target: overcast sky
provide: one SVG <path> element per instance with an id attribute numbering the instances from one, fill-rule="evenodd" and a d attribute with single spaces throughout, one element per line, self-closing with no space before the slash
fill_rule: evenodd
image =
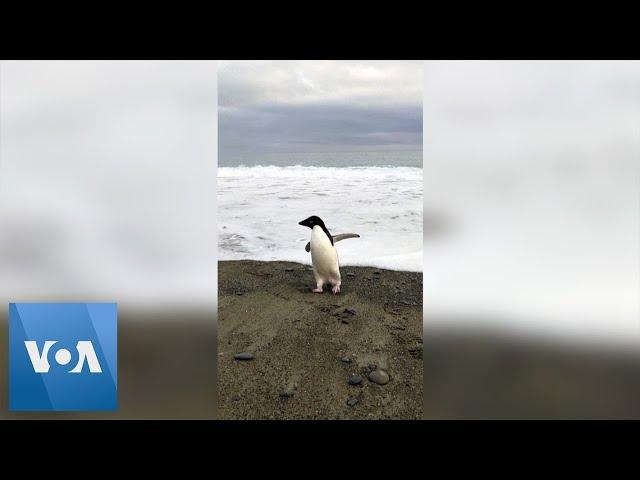
<path id="1" fill-rule="evenodd" d="M 239 154 L 300 153 L 379 150 L 422 150 L 422 62 L 320 61 L 234 61 L 219 63 L 218 83 L 219 121 L 219 150 L 221 163 L 225 163 L 225 159 Z"/>

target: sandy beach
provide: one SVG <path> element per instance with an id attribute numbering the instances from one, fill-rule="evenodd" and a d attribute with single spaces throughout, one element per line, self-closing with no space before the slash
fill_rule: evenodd
<path id="1" fill-rule="evenodd" d="M 422 419 L 423 374 L 422 351 L 422 274 L 363 267 L 342 267 L 342 294 L 312 294 L 313 276 L 309 266 L 290 262 L 219 261 L 218 384 L 219 418 L 233 419 Z M 368 378 L 387 380 L 380 370 L 388 374 L 388 384 L 378 384 Z M 250 360 L 237 360 L 235 356 L 244 353 L 254 357 Z"/>
<path id="2" fill-rule="evenodd" d="M 355 277 L 346 277 L 344 293 L 336 297 L 328 293 L 309 298 L 305 294 L 310 273 L 300 264 L 245 262 L 235 266 L 220 263 L 221 277 L 219 383 L 218 414 L 223 418 L 372 418 L 367 415 L 405 419 L 405 413 L 422 414 L 422 350 L 412 346 L 419 343 L 421 314 L 418 306 L 389 303 L 391 310 L 403 313 L 373 323 L 364 316 L 364 301 L 376 312 L 385 285 L 403 281 L 404 273 L 384 271 L 374 280 L 373 269 L 357 269 L 353 272 L 376 283 L 366 300 L 360 295 Z M 579 419 L 640 418 L 640 358 L 637 354 L 523 340 L 480 332 L 438 332 L 428 328 L 424 343 L 425 419 L 524 418 L 566 418 Z M 216 418 L 216 333 L 214 312 L 173 308 L 168 311 L 121 311 L 119 317 L 119 409 L 115 412 L 60 412 L 46 413 L 8 412 L 7 363 L 0 368 L 0 419 L 212 419 Z M 358 361 L 341 363 L 343 352 L 362 356 L 362 366 L 369 357 L 386 359 L 391 381 L 382 387 L 367 381 Z M 270 307 L 256 304 L 256 297 L 270 298 L 265 288 L 255 288 L 284 277 L 279 268 L 293 277 L 275 293 L 289 287 L 289 302 L 304 298 L 288 315 L 274 315 L 286 300 L 276 295 Z M 341 304 L 342 295 L 357 313 L 341 325 L 341 315 L 333 316 L 333 305 Z M 0 315 L 0 358 L 8 358 L 6 311 Z M 254 361 L 233 361 L 233 355 L 243 350 L 254 352 Z M 348 375 L 359 372 L 363 379 L 361 388 L 347 385 Z M 359 395 L 359 403 L 352 407 L 346 406 L 346 399 Z M 242 314 L 245 295 L 250 316 Z M 238 311 L 237 321 L 224 313 Z M 279 397 L 294 386 L 291 397 Z M 411 319 L 410 325 L 401 316 Z"/>

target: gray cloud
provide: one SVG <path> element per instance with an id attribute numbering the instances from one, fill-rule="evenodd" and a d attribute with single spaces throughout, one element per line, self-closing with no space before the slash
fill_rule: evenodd
<path id="1" fill-rule="evenodd" d="M 422 150 L 422 115 L 421 64 L 416 62 L 322 62 L 230 62 L 219 65 L 219 149 L 221 166 L 236 155 L 260 153 L 337 151 L 348 150 Z"/>

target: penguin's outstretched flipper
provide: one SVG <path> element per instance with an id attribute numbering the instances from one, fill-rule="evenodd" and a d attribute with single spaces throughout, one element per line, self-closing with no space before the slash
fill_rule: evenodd
<path id="1" fill-rule="evenodd" d="M 344 233 L 346 234 L 341 234 L 333 236 L 334 243 L 345 239 L 354 238 L 360 238 L 360 234 L 350 233 Z"/>
<path id="2" fill-rule="evenodd" d="M 360 235 L 352 233 L 347 233 L 345 234 L 341 234 L 334 236 L 332 236 L 333 240 L 334 243 L 345 239 L 354 238 L 360 238 Z M 305 252 L 310 252 L 310 242 L 308 242 L 305 247 Z"/>

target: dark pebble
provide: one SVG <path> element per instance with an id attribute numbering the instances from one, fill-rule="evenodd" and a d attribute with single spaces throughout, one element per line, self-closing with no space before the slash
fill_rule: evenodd
<path id="1" fill-rule="evenodd" d="M 285 271 L 290 272 L 294 271 L 294 269 L 292 268 L 286 268 Z"/>
<path id="2" fill-rule="evenodd" d="M 350 308 L 345 308 L 344 313 L 346 313 L 352 315 L 356 315 L 356 311 L 354 309 Z"/>
<path id="3" fill-rule="evenodd" d="M 388 383 L 389 381 L 389 377 L 387 373 L 381 370 L 375 370 L 368 375 L 369 380 L 379 385 L 384 385 Z"/>
<path id="4" fill-rule="evenodd" d="M 349 397 L 346 402 L 349 407 L 353 407 L 354 406 L 358 403 L 358 399 L 355 397 Z"/>
<path id="5" fill-rule="evenodd" d="M 417 346 L 419 347 L 411 348 L 408 350 L 411 356 L 415 358 L 419 358 L 422 359 L 423 357 L 423 350 L 422 346 Z"/>
<path id="6" fill-rule="evenodd" d="M 382 273 L 379 271 L 374 271 L 373 274 L 375 275 L 379 275 Z"/>
<path id="7" fill-rule="evenodd" d="M 241 352 L 243 353 L 238 353 L 234 355 L 234 359 L 236 360 L 245 361 L 252 360 L 255 358 L 253 354 L 245 352 Z"/>
<path id="8" fill-rule="evenodd" d="M 236 292 L 237 297 L 238 296 L 242 296 L 244 294 L 241 292 Z"/>
<path id="9" fill-rule="evenodd" d="M 349 324 L 349 320 L 346 318 L 342 317 L 341 319 L 341 323 L 345 324 Z"/>
<path id="10" fill-rule="evenodd" d="M 290 390 L 286 390 L 282 392 L 278 395 L 282 398 L 290 398 L 294 396 L 294 392 Z"/>
<path id="11" fill-rule="evenodd" d="M 363 379 L 362 378 L 361 376 L 356 374 L 352 374 L 349 378 L 348 381 L 349 385 L 355 385 L 353 386 L 361 384 Z"/>

